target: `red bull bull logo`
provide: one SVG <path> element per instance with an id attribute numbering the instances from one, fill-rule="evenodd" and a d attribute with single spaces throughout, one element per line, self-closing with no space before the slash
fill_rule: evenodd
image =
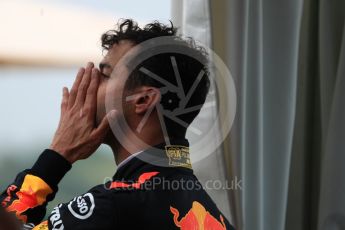
<path id="1" fill-rule="evenodd" d="M 46 197 L 53 192 L 51 188 L 40 178 L 32 175 L 26 175 L 23 183 L 20 190 L 16 194 L 18 199 L 14 200 L 10 206 L 6 208 L 10 212 L 16 212 L 17 217 L 24 222 L 27 222 L 27 216 L 23 215 L 24 212 L 31 208 L 33 208 L 43 204 L 46 200 Z"/>
<path id="2" fill-rule="evenodd" d="M 220 214 L 220 218 L 221 222 L 220 222 L 207 211 L 206 210 L 203 205 L 196 201 L 194 201 L 191 210 L 188 211 L 186 215 L 179 220 L 179 212 L 176 208 L 170 207 L 170 211 L 172 212 L 174 220 L 175 225 L 181 229 L 182 230 L 226 230 L 226 228 L 223 217 Z"/>

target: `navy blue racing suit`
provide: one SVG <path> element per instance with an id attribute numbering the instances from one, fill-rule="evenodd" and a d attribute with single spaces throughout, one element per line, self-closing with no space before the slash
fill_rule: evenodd
<path id="1" fill-rule="evenodd" d="M 40 156 L 32 168 L 19 173 L 14 181 L 1 195 L 0 199 L 4 208 L 18 218 L 23 224 L 23 228 L 38 230 L 48 229 L 52 230 L 105 229 L 181 229 L 186 230 L 195 229 L 234 229 L 206 192 L 194 174 L 190 164 L 188 141 L 184 139 L 180 140 L 173 140 L 169 145 L 161 144 L 148 149 L 130 159 L 117 170 L 111 181 L 94 187 L 85 193 L 66 203 L 57 205 L 50 214 L 47 220 L 43 221 L 46 211 L 46 204 L 53 199 L 58 190 L 58 184 L 66 173 L 71 169 L 71 164 L 60 155 L 52 150 L 47 149 Z"/>

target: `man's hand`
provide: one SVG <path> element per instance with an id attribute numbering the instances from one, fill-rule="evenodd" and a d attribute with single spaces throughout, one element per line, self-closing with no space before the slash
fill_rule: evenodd
<path id="1" fill-rule="evenodd" d="M 94 68 L 92 63 L 88 63 L 86 69 L 81 68 L 78 73 L 75 81 L 70 91 L 70 93 L 66 87 L 63 88 L 63 97 L 61 105 L 61 113 L 59 125 L 52 142 L 50 148 L 60 154 L 71 163 L 73 163 L 78 160 L 88 158 L 99 147 L 110 128 L 108 120 L 115 117 L 116 112 L 112 111 L 106 116 L 104 118 L 97 128 L 96 125 L 96 114 L 97 94 L 99 82 L 99 75 L 98 70 Z"/>

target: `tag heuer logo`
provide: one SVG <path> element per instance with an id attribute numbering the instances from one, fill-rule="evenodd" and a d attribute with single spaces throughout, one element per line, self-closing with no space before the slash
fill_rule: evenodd
<path id="1" fill-rule="evenodd" d="M 177 167 L 181 167 L 192 168 L 191 165 L 189 150 L 189 148 L 185 146 L 171 145 L 167 146 L 165 146 L 167 157 L 168 155 L 169 161 L 169 165 Z"/>

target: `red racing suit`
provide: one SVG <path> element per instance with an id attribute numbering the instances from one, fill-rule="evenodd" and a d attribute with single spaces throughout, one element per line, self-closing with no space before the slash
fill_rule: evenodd
<path id="1" fill-rule="evenodd" d="M 57 153 L 51 150 L 45 150 L 40 156 L 32 168 L 19 173 L 15 180 L 1 195 L 2 206 L 24 223 L 23 227 L 27 229 L 42 230 L 48 229 L 52 230 L 107 229 L 160 229 L 207 230 L 234 229 L 229 223 L 206 192 L 194 174 L 190 164 L 188 142 L 187 140 L 174 140 L 170 145 L 162 144 L 149 149 L 132 158 L 118 169 L 111 181 L 94 187 L 85 193 L 64 204 L 60 204 L 53 209 L 47 220 L 41 222 L 46 213 L 46 204 L 53 199 L 58 190 L 58 184 L 71 167 L 70 163 Z"/>

